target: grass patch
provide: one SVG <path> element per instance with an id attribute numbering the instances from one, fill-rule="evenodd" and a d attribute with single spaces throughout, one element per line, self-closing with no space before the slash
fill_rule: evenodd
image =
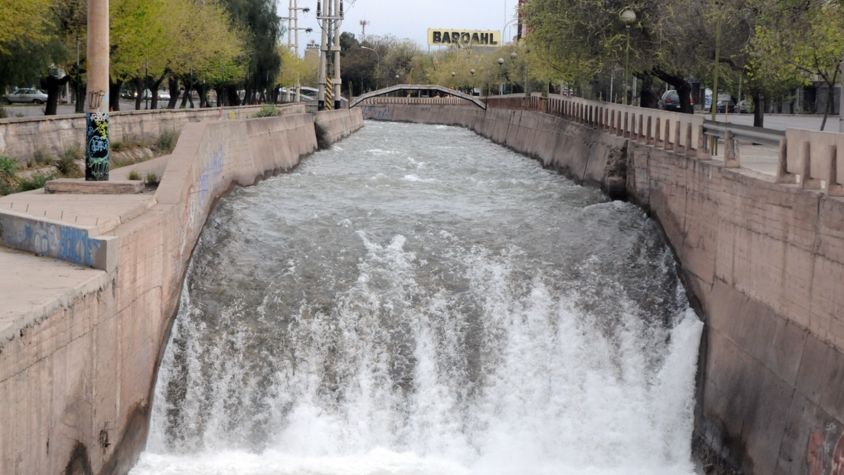
<path id="1" fill-rule="evenodd" d="M 47 182 L 55 178 L 54 174 L 44 174 L 38 173 L 28 178 L 22 179 L 19 182 L 19 191 L 28 191 L 43 188 Z"/>
<path id="2" fill-rule="evenodd" d="M 16 161 L 6 156 L 0 156 L 0 195 L 6 195 L 17 190 L 17 181 L 15 175 L 19 166 Z"/>
<path id="3" fill-rule="evenodd" d="M 61 176 L 71 178 L 78 178 L 83 176 L 83 173 L 78 163 L 80 160 L 84 160 L 84 156 L 80 147 L 71 147 L 64 150 L 64 151 L 55 163 L 56 168 Z"/>
<path id="4" fill-rule="evenodd" d="M 156 151 L 161 154 L 170 154 L 175 148 L 180 134 L 174 130 L 164 130 L 153 145 Z"/>
<path id="5" fill-rule="evenodd" d="M 54 157 L 49 154 L 49 152 L 39 148 L 34 151 L 33 156 L 34 163 L 39 166 L 44 166 L 51 165 L 54 161 Z"/>
<path id="6" fill-rule="evenodd" d="M 275 117 L 281 115 L 281 110 L 274 105 L 264 105 L 255 113 L 254 117 L 256 118 L 271 117 Z"/>
<path id="7" fill-rule="evenodd" d="M 140 175 L 136 170 L 132 170 L 128 175 L 128 180 L 141 180 L 141 176 Z"/>
<path id="8" fill-rule="evenodd" d="M 145 181 L 146 185 L 152 187 L 156 187 L 159 185 L 160 181 L 159 177 L 154 173 L 148 173 L 146 176 Z"/>

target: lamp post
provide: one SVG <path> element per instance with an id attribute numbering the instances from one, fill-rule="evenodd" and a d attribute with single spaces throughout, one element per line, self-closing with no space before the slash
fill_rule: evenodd
<path id="1" fill-rule="evenodd" d="M 503 66 L 505 61 L 503 57 L 499 57 L 497 61 L 497 62 L 499 66 L 499 78 L 500 82 L 499 89 L 499 95 L 503 95 L 504 86 L 503 83 Z"/>
<path id="2" fill-rule="evenodd" d="M 471 80 L 471 86 L 472 90 L 471 91 L 471 95 L 474 96 L 475 87 L 474 78 L 476 71 L 473 67 L 469 72 L 470 72 Z"/>
<path id="3" fill-rule="evenodd" d="M 375 79 L 376 85 L 375 90 L 379 89 L 378 74 L 380 71 L 380 55 L 377 50 L 374 49 L 366 46 L 361 46 L 361 49 L 365 49 L 373 52 L 376 54 L 377 62 L 376 71 L 376 75 Z"/>
<path id="4" fill-rule="evenodd" d="M 452 77 L 451 83 L 453 89 L 455 86 L 455 80 L 456 72 L 452 71 L 451 74 L 451 79 Z"/>
<path id="5" fill-rule="evenodd" d="M 510 54 L 510 59 L 511 57 L 512 62 L 511 64 L 515 65 L 518 57 L 518 53 L 516 51 L 512 51 Z M 510 83 L 510 93 L 513 94 L 514 92 L 514 85 L 512 81 Z"/>
<path id="6" fill-rule="evenodd" d="M 88 79 L 86 97 L 86 136 L 85 175 L 86 181 L 107 181 L 109 177 L 110 145 L 109 140 L 109 0 L 88 0 L 88 17 L 87 21 L 88 33 L 87 45 Z"/>
<path id="7" fill-rule="evenodd" d="M 624 95 L 623 98 L 623 105 L 628 105 L 629 81 L 629 61 L 631 37 L 630 30 L 631 25 L 635 23 L 637 18 L 635 11 L 629 8 L 625 8 L 620 14 L 620 18 L 625 26 L 627 37 L 625 55 Z"/>

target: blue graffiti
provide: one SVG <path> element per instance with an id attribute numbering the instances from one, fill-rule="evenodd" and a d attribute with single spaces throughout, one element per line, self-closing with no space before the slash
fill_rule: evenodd
<path id="1" fill-rule="evenodd" d="M 13 221 L 9 220 L 2 223 L 7 231 L 15 230 L 17 232 L 4 232 L 1 240 L 7 245 L 14 248 L 30 251 L 42 256 L 47 256 L 84 266 L 93 267 L 97 258 L 103 247 L 103 241 L 90 238 L 87 230 L 50 223 Z"/>
<path id="2" fill-rule="evenodd" d="M 203 208 L 207 203 L 211 193 L 213 183 L 217 181 L 220 177 L 224 168 L 224 152 L 221 145 L 212 154 L 210 159 L 206 164 L 199 178 L 199 203 Z"/>

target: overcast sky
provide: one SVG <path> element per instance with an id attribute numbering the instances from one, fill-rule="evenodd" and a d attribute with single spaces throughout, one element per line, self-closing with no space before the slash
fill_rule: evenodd
<path id="1" fill-rule="evenodd" d="M 359 40 L 361 32 L 360 20 L 365 19 L 370 22 L 366 28 L 367 35 L 390 35 L 415 41 L 424 49 L 427 45 L 427 31 L 428 27 L 504 30 L 505 24 L 515 19 L 516 4 L 518 0 L 415 0 L 344 0 L 345 19 L 342 26 L 342 31 L 352 32 Z M 319 29 L 315 18 L 316 0 L 298 0 L 298 7 L 309 7 L 311 11 L 303 15 L 300 11 L 299 27 L 310 27 L 315 30 L 310 34 L 300 31 L 300 49 L 304 50 L 305 44 L 312 40 L 319 43 L 320 39 Z M 287 16 L 288 0 L 277 0 L 280 16 Z M 516 24 L 510 24 L 505 32 L 504 38 L 512 38 L 516 33 Z M 286 43 L 286 36 L 282 42 Z"/>

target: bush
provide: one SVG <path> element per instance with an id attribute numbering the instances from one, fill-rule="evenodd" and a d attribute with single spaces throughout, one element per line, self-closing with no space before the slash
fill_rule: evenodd
<path id="1" fill-rule="evenodd" d="M 8 114 L 5 108 L 1 107 L 0 108 L 0 119 L 7 118 L 8 118 Z"/>
<path id="2" fill-rule="evenodd" d="M 18 168 L 17 162 L 10 158 L 5 156 L 0 156 L 0 195 L 5 195 L 13 192 L 16 190 L 17 184 L 15 175 Z"/>
<path id="3" fill-rule="evenodd" d="M 140 175 L 136 170 L 132 170 L 128 175 L 128 180 L 139 180 L 141 179 Z"/>
<path id="4" fill-rule="evenodd" d="M 45 174 L 37 173 L 29 178 L 24 179 L 20 180 L 19 185 L 19 191 L 28 191 L 43 188 L 47 182 L 55 178 L 53 174 Z"/>
<path id="5" fill-rule="evenodd" d="M 72 147 L 65 150 L 55 164 L 61 176 L 72 178 L 77 178 L 83 176 L 82 170 L 80 168 L 78 162 L 84 158 L 80 147 Z"/>
<path id="6" fill-rule="evenodd" d="M 149 186 L 158 186 L 160 182 L 159 177 L 154 173 L 148 173 L 146 176 L 145 183 Z"/>
<path id="7" fill-rule="evenodd" d="M 177 143 L 179 137 L 179 133 L 174 130 L 167 130 L 162 132 L 154 145 L 156 149 L 159 153 L 166 154 L 172 153 Z"/>
<path id="8" fill-rule="evenodd" d="M 254 116 L 255 118 L 272 117 L 279 116 L 282 112 L 274 105 L 264 105 L 256 112 Z"/>
<path id="9" fill-rule="evenodd" d="M 48 152 L 44 150 L 39 148 L 34 151 L 33 157 L 35 164 L 42 166 L 49 165 L 53 163 L 54 159 Z"/>

